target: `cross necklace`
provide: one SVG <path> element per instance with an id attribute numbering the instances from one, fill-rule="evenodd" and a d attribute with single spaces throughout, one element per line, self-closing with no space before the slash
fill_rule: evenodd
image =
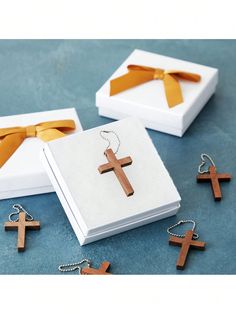
<path id="1" fill-rule="evenodd" d="M 16 203 L 13 207 L 16 211 L 10 214 L 9 217 L 9 222 L 5 222 L 4 226 L 6 231 L 10 230 L 18 230 L 18 242 L 17 247 L 19 252 L 25 250 L 25 242 L 26 230 L 28 229 L 35 230 L 39 230 L 40 228 L 40 222 L 38 221 L 34 221 L 34 220 L 33 216 L 28 213 L 21 205 L 17 204 Z M 20 216 L 17 219 L 13 220 L 12 217 L 16 215 Z"/>
<path id="2" fill-rule="evenodd" d="M 189 251 L 191 248 L 199 250 L 204 250 L 205 248 L 206 243 L 201 241 L 195 241 L 200 237 L 194 231 L 196 223 L 192 220 L 181 220 L 172 226 L 167 229 L 167 233 L 171 235 L 169 239 L 169 244 L 172 245 L 176 246 L 180 246 L 181 248 L 178 259 L 176 264 L 176 268 L 180 270 L 184 269 L 187 258 Z M 193 226 L 191 230 L 187 230 L 184 235 L 180 235 L 175 233 L 172 233 L 171 230 L 182 224 L 186 224 L 184 223 L 191 223 Z"/>
<path id="3" fill-rule="evenodd" d="M 215 201 L 219 201 L 222 199 L 222 195 L 221 191 L 220 182 L 226 182 L 230 181 L 232 177 L 230 174 L 226 173 L 217 173 L 215 164 L 210 156 L 204 153 L 205 154 L 201 154 L 201 161 L 202 161 L 198 168 L 197 182 L 199 183 L 206 182 L 210 182 L 211 184 L 213 194 Z M 210 161 L 210 165 L 208 169 L 209 170 L 202 170 L 202 169 L 206 163 L 206 160 Z"/>
<path id="4" fill-rule="evenodd" d="M 109 143 L 104 153 L 108 161 L 108 163 L 103 164 L 98 167 L 98 171 L 102 174 L 107 172 L 114 171 L 114 172 L 122 187 L 127 197 L 133 195 L 134 191 L 132 186 L 129 181 L 123 169 L 121 168 L 128 166 L 132 164 L 132 160 L 130 156 L 129 156 L 119 159 L 116 158 L 116 153 L 118 152 L 120 145 L 120 141 L 118 135 L 113 131 L 108 131 L 104 130 L 100 131 L 100 136 Z M 105 134 L 112 133 L 116 136 L 118 143 L 118 144 L 117 148 L 115 152 L 110 148 L 111 144 L 110 140 L 106 137 L 104 136 L 104 132 Z"/>
<path id="5" fill-rule="evenodd" d="M 110 262 L 104 260 L 98 269 L 91 267 L 91 261 L 87 259 L 84 259 L 79 262 L 75 263 L 60 265 L 58 268 L 59 271 L 64 272 L 70 272 L 78 270 L 80 275 L 107 275 L 112 274 L 107 271 L 110 266 Z M 82 267 L 82 265 L 86 265 L 86 267 Z"/>

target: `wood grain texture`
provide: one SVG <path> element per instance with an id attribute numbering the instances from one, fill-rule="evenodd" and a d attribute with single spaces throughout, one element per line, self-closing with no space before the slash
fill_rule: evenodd
<path id="1" fill-rule="evenodd" d="M 197 177 L 197 181 L 198 183 L 205 182 L 210 182 L 211 184 L 213 194 L 214 198 L 216 201 L 220 201 L 222 199 L 222 195 L 220 186 L 220 182 L 224 182 L 230 181 L 232 177 L 230 174 L 224 173 L 218 173 L 217 174 L 216 169 L 214 166 L 210 166 L 209 169 L 209 173 L 203 174 L 199 174 Z"/>
<path id="2" fill-rule="evenodd" d="M 86 275 L 109 275 L 112 273 L 107 272 L 107 270 L 110 266 L 110 263 L 108 261 L 104 261 L 101 265 L 99 269 L 96 269 L 91 267 L 83 268 L 81 272 L 81 274 Z"/>
<path id="3" fill-rule="evenodd" d="M 16 222 L 6 222 L 4 225 L 6 231 L 13 230 L 18 230 L 18 241 L 17 245 L 18 251 L 24 251 L 25 249 L 25 241 L 26 231 L 27 229 L 34 230 L 39 230 L 40 228 L 40 222 L 38 221 L 27 221 L 26 219 L 26 215 L 24 212 L 20 212 L 19 215 L 19 220 Z"/>
<path id="4" fill-rule="evenodd" d="M 108 163 L 99 166 L 98 169 L 101 174 L 111 171 L 115 171 L 114 172 L 122 187 L 127 196 L 130 196 L 134 194 L 134 191 L 125 173 L 122 168 L 123 167 L 128 166 L 132 164 L 132 160 L 130 156 L 121 159 L 117 159 L 112 149 L 108 149 L 105 151 L 105 155 L 108 161 Z"/>
<path id="5" fill-rule="evenodd" d="M 201 241 L 197 241 L 192 239 L 193 235 L 193 231 L 192 230 L 188 230 L 187 232 L 186 230 L 185 237 L 183 238 L 181 238 L 173 236 L 170 237 L 169 242 L 170 245 L 181 246 L 181 248 L 178 259 L 176 264 L 176 268 L 182 270 L 184 269 L 188 254 L 190 248 L 193 248 L 199 250 L 203 250 L 205 249 L 205 245 L 206 243 Z"/>

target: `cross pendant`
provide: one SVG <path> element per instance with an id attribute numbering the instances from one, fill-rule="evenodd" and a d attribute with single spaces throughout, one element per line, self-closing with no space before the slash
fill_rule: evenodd
<path id="1" fill-rule="evenodd" d="M 132 160 L 130 156 L 121 159 L 117 159 L 112 149 L 108 149 L 105 151 L 105 155 L 108 161 L 108 163 L 99 166 L 98 169 L 100 173 L 101 174 L 112 171 L 114 171 L 114 172 L 122 187 L 127 196 L 130 196 L 134 194 L 134 191 L 125 173 L 122 168 L 123 167 L 128 166 L 132 164 Z"/>
<path id="2" fill-rule="evenodd" d="M 108 261 L 104 261 L 101 265 L 99 269 L 97 269 L 90 267 L 84 268 L 81 270 L 81 274 L 86 275 L 107 275 L 111 274 L 106 270 L 109 268 L 110 264 Z"/>
<path id="3" fill-rule="evenodd" d="M 26 215 L 24 212 L 20 212 L 19 215 L 19 220 L 16 222 L 6 222 L 4 225 L 6 231 L 11 230 L 18 230 L 18 241 L 17 248 L 18 246 L 18 251 L 24 251 L 25 249 L 25 239 L 26 229 L 37 230 L 41 229 L 40 228 L 40 222 L 38 221 L 27 221 L 26 219 Z"/>
<path id="4" fill-rule="evenodd" d="M 184 269 L 189 250 L 191 248 L 193 248 L 199 250 L 204 250 L 205 248 L 205 242 L 197 241 L 192 239 L 193 235 L 193 231 L 192 230 L 188 230 L 187 232 L 186 230 L 185 237 L 183 238 L 181 238 L 173 236 L 170 237 L 169 242 L 170 245 L 181 246 L 181 248 L 178 259 L 176 264 L 176 268 L 182 270 Z"/>
<path id="5" fill-rule="evenodd" d="M 220 186 L 220 182 L 225 181 L 230 181 L 232 177 L 231 176 L 230 174 L 224 173 L 218 173 L 217 174 L 216 169 L 214 166 L 210 166 L 209 169 L 209 173 L 201 174 L 200 173 L 197 177 L 197 181 L 198 183 L 205 182 L 210 182 L 211 184 L 212 190 L 214 197 L 215 201 L 220 201 L 222 197 L 221 189 Z"/>

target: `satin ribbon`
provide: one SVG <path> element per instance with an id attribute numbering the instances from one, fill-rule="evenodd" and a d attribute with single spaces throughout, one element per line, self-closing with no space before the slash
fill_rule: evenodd
<path id="1" fill-rule="evenodd" d="M 125 74 L 110 81 L 110 96 L 112 96 L 126 90 L 144 83 L 157 79 L 163 80 L 167 102 L 170 108 L 171 108 L 183 102 L 183 98 L 181 88 L 178 80 L 180 79 L 187 80 L 193 82 L 200 82 L 201 76 L 197 74 L 186 72 L 181 71 L 171 70 L 166 71 L 162 69 L 149 67 L 145 66 L 135 65 L 127 65 L 128 73 Z"/>
<path id="2" fill-rule="evenodd" d="M 12 156 L 17 149 L 23 142 L 27 138 L 32 137 L 36 137 L 46 142 L 65 136 L 64 132 L 72 131 L 76 128 L 74 120 L 58 120 L 56 121 L 50 121 L 24 127 L 18 127 L 0 128 L 0 168 L 5 164 L 8 159 Z"/>

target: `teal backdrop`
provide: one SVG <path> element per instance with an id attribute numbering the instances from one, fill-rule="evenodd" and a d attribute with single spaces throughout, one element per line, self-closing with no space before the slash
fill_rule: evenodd
<path id="1" fill-rule="evenodd" d="M 15 40 L 9 41 L 1 40 L 0 45 L 0 115 L 11 115 L 70 107 L 76 108 L 84 130 L 111 122 L 108 118 L 99 117 L 95 104 L 95 93 L 114 71 L 133 50 L 137 48 L 218 68 L 219 72 L 219 84 L 216 92 L 182 138 L 180 138 L 150 130 L 148 131 L 159 153 L 171 175 L 182 197 L 181 208 L 177 216 L 157 222 L 81 247 L 80 246 L 61 205 L 55 193 L 27 197 L 0 201 L 0 274 L 60 274 L 57 269 L 60 264 L 75 262 L 85 258 L 90 258 L 96 267 L 104 260 L 110 261 L 112 274 L 236 274 L 236 179 L 222 185 L 223 198 L 221 202 L 214 202 L 210 184 L 196 184 L 197 169 L 202 151 L 208 153 L 213 157 L 220 172 L 230 172 L 235 178 L 236 172 L 236 83 L 236 41 L 220 40 L 44 40 Z M 180 249 L 168 245 L 168 235 L 165 229 L 181 219 L 195 219 L 200 239 L 207 242 L 206 252 L 190 251 L 186 269 L 182 271 L 176 270 L 175 265 Z M 27 249 L 23 254 L 16 251 L 17 232 L 4 232 L 3 225 L 12 209 L 14 203 L 21 203 L 42 223 L 42 230 L 27 232 Z"/>

